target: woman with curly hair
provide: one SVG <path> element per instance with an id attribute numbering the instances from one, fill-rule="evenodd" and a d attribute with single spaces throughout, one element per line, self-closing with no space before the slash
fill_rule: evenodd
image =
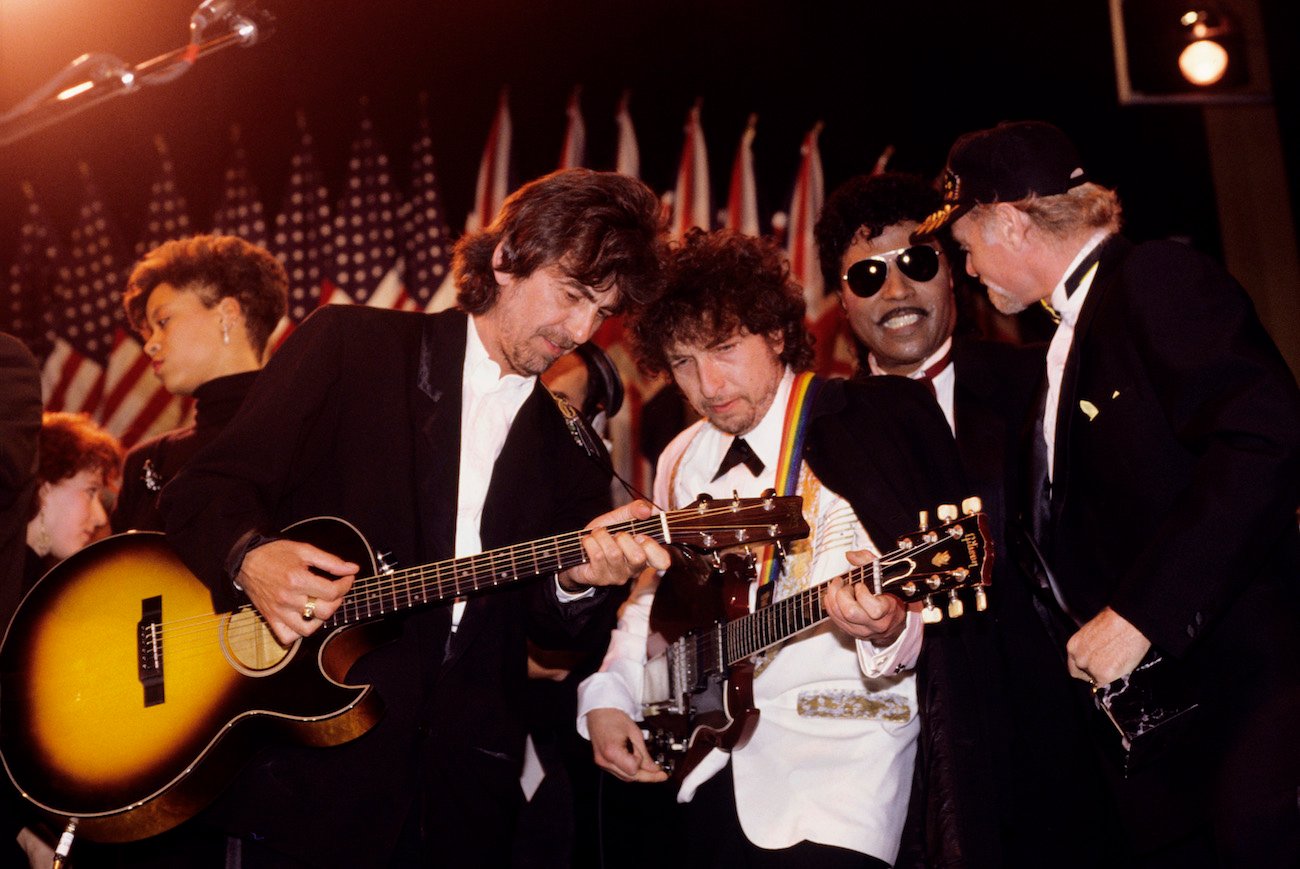
<path id="1" fill-rule="evenodd" d="M 27 527 L 28 565 L 26 576 L 29 583 L 36 578 L 33 573 L 64 559 L 92 541 L 107 524 L 107 515 L 101 495 L 106 488 L 116 487 L 120 479 L 123 450 L 116 438 L 96 425 L 84 414 L 46 412 L 43 416 L 39 440 L 38 488 Z"/>

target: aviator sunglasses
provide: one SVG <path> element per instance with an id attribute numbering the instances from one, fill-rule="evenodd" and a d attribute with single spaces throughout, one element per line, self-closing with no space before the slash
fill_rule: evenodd
<path id="1" fill-rule="evenodd" d="M 939 252 L 933 247 L 926 245 L 914 245 L 888 251 L 873 257 L 860 260 L 850 265 L 841 278 L 855 295 L 864 298 L 870 298 L 883 287 L 887 277 L 888 263 L 892 260 L 903 275 L 912 280 L 922 282 L 929 281 L 937 275 L 939 264 Z"/>

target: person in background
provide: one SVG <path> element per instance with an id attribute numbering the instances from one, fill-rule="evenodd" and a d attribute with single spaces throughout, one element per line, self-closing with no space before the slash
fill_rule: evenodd
<path id="1" fill-rule="evenodd" d="M 112 518 L 112 531 L 164 529 L 157 498 L 161 489 L 205 445 L 213 439 L 236 413 L 267 357 L 269 338 L 287 309 L 287 276 L 283 267 L 269 252 L 237 237 L 204 235 L 166 242 L 146 255 L 133 269 L 123 301 L 129 321 L 140 334 L 154 372 L 168 393 L 195 398 L 194 422 L 138 444 L 127 454 L 121 491 Z"/>
<path id="2" fill-rule="evenodd" d="M 108 522 L 104 501 L 105 492 L 115 487 L 120 479 L 123 451 L 116 438 L 96 425 L 85 414 L 45 413 L 41 420 L 35 494 L 29 504 L 26 531 L 26 556 L 21 590 L 30 589 L 51 567 L 91 543 Z M 34 867 L 47 867 L 53 858 L 52 843 L 57 833 L 32 820 L 28 809 L 5 776 L 6 801 L 14 805 L 19 824 L 29 823 L 18 832 L 18 841 Z"/>

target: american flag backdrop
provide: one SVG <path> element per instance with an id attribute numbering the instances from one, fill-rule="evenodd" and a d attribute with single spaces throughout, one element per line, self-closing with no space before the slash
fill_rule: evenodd
<path id="1" fill-rule="evenodd" d="M 455 289 L 451 274 L 452 241 L 441 199 L 435 168 L 431 127 L 427 109 L 427 99 L 422 96 L 416 139 L 412 146 L 411 181 L 403 212 L 403 270 L 405 294 L 417 308 L 434 311 L 451 307 L 455 301 Z"/>
<path id="2" fill-rule="evenodd" d="M 760 236 L 757 197 L 757 190 L 753 160 L 753 143 L 756 135 L 757 115 L 751 114 L 738 146 L 733 163 L 727 205 L 724 215 L 723 226 L 732 231 L 751 236 Z"/>
<path id="3" fill-rule="evenodd" d="M 120 302 L 125 279 L 134 259 L 166 240 L 204 231 L 235 235 L 268 247 L 283 261 L 290 276 L 290 313 L 272 340 L 272 347 L 321 303 L 337 302 L 431 311 L 454 305 L 455 288 L 451 278 L 452 239 L 435 169 L 434 138 L 426 98 L 421 96 L 417 128 L 410 149 L 409 186 L 402 192 L 363 102 L 342 188 L 331 193 L 315 154 L 316 142 L 299 112 L 296 147 L 283 182 L 280 206 L 272 221 L 265 212 L 236 126 L 216 208 L 207 227 L 193 225 L 176 182 L 173 161 L 160 138 L 147 216 L 129 261 L 87 167 L 76 176 L 83 198 L 74 226 L 63 236 L 47 216 L 30 185 L 23 188 L 26 208 L 14 260 L 8 267 L 1 328 L 19 335 L 41 359 L 48 408 L 88 411 L 127 443 L 182 422 L 188 405 L 166 394 L 149 371 L 139 340 L 126 325 Z M 821 286 L 810 231 L 823 197 L 817 127 L 802 141 L 786 239 L 793 272 L 809 290 L 810 320 L 826 356 L 818 361 L 824 373 L 848 371 L 842 319 Z M 649 486 L 649 465 L 640 457 L 639 440 L 644 405 L 665 388 L 665 380 L 645 380 L 636 369 L 619 318 L 612 318 L 595 339 L 608 350 L 628 385 L 625 410 L 610 421 L 616 467 L 643 489 Z M 698 101 L 688 113 L 671 216 L 673 233 L 712 224 L 710 166 Z M 490 223 L 508 190 L 512 134 L 507 92 L 502 90 L 484 147 L 470 224 Z M 722 224 L 753 235 L 760 231 L 755 174 L 755 119 L 750 117 L 735 152 Z M 640 171 L 640 155 L 627 92 L 623 93 L 613 115 L 616 143 L 612 161 L 618 171 L 636 177 Z M 580 88 L 575 87 L 567 100 L 565 134 L 558 147 L 561 166 L 588 164 Z"/>
<path id="4" fill-rule="evenodd" d="M 8 331 L 24 342 L 39 362 L 45 360 L 52 350 L 54 333 L 51 305 L 56 268 L 59 257 L 57 235 L 40 204 L 32 185 L 24 181 L 22 188 L 25 205 L 25 211 L 16 258 L 9 268 L 6 294 L 3 301 Z"/>
<path id="5" fill-rule="evenodd" d="M 236 124 L 231 131 L 232 147 L 230 159 L 224 174 L 224 183 L 220 203 L 213 216 L 211 223 L 211 232 L 215 234 L 238 236 L 253 244 L 266 247 L 268 242 L 268 233 L 264 210 L 257 187 L 248 170 L 246 153 L 241 140 L 241 130 Z"/>
<path id="6" fill-rule="evenodd" d="M 670 233 L 673 238 L 682 238 L 690 228 L 710 229 L 712 222 L 711 196 L 707 150 L 701 120 L 701 101 L 697 101 L 689 111 L 684 131 L 684 139 L 673 199 Z"/>
<path id="7" fill-rule="evenodd" d="M 499 95 L 497 110 L 484 147 L 477 178 L 474 209 L 466 220 L 466 232 L 472 232 L 487 227 L 493 220 L 510 190 L 510 161 L 513 133 L 508 101 L 508 91 L 503 88 Z"/>
<path id="8" fill-rule="evenodd" d="M 124 338 L 121 292 L 123 260 L 105 208 L 86 164 L 82 163 L 79 168 L 83 189 L 83 199 L 69 243 L 58 260 L 53 293 L 54 346 L 43 367 L 42 384 L 47 409 L 85 412 L 96 417 L 104 400 L 106 369 L 120 332 Z"/>
<path id="9" fill-rule="evenodd" d="M 333 293 L 323 297 L 328 303 L 351 302 L 380 307 L 399 307 L 402 301 L 402 290 L 396 266 L 401 243 L 401 198 L 393 178 L 388 157 L 378 144 L 364 100 L 359 130 L 352 144 L 345 187 L 333 219 L 332 261 L 327 272 Z"/>
<path id="10" fill-rule="evenodd" d="M 99 416 L 102 423 L 126 442 L 133 443 L 150 434 L 175 428 L 189 411 L 192 402 L 169 394 L 149 369 L 149 362 L 138 337 L 124 327 L 111 357 L 107 377 L 110 387 Z M 156 136 L 154 145 L 160 164 L 152 183 L 145 227 L 134 248 L 135 262 L 163 243 L 192 233 L 186 202 L 176 186 L 174 166 L 163 137 Z M 122 285 L 125 290 L 131 267 L 130 262 L 123 268 Z"/>
<path id="11" fill-rule="evenodd" d="M 289 176 L 280 209 L 275 218 L 271 250 L 285 266 L 289 281 L 288 318 L 293 325 L 299 323 L 318 306 L 321 295 L 325 264 L 331 259 L 333 238 L 332 225 L 332 208 L 328 192 L 315 161 L 313 141 L 304 111 L 297 112 L 298 145 L 291 159 Z M 280 328 L 272 346 L 289 330 Z"/>

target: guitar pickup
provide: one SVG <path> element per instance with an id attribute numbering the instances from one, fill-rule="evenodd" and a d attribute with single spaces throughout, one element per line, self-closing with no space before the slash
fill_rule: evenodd
<path id="1" fill-rule="evenodd" d="M 143 687 L 144 707 L 162 704 L 165 700 L 163 665 L 163 640 L 161 632 L 162 600 L 160 595 L 142 600 L 142 617 L 137 626 L 138 675 Z"/>

